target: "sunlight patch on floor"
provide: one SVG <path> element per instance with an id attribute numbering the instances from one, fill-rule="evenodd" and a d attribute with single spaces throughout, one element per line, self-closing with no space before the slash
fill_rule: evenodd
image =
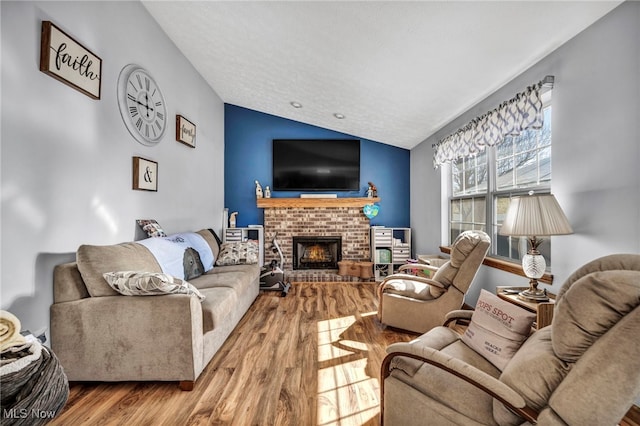
<path id="1" fill-rule="evenodd" d="M 343 335 L 356 321 L 355 316 L 347 316 L 318 322 L 318 361 L 320 367 L 318 371 L 318 393 L 317 424 L 322 426 L 337 425 L 362 425 L 379 414 L 378 380 L 367 375 L 367 345 L 362 342 L 347 339 L 343 339 Z"/>

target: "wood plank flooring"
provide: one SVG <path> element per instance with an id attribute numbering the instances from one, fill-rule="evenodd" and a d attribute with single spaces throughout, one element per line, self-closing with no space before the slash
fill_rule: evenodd
<path id="1" fill-rule="evenodd" d="M 348 425 L 379 425 L 379 371 L 386 347 L 393 342 L 412 340 L 416 335 L 383 328 L 376 317 L 377 303 L 374 283 L 294 283 L 288 297 L 281 298 L 277 292 L 261 293 L 235 330 L 197 380 L 193 392 L 181 392 L 175 382 L 72 383 L 66 408 L 50 425 L 311 425 L 315 426 Z"/>

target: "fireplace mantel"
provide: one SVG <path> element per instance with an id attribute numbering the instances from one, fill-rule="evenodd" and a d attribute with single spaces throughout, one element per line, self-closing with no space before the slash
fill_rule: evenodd
<path id="1" fill-rule="evenodd" d="M 361 197 L 357 198 L 261 198 L 257 199 L 257 208 L 307 208 L 328 207 L 363 207 L 368 204 L 369 204 L 381 201 L 379 197 L 370 198 L 366 197 Z"/>

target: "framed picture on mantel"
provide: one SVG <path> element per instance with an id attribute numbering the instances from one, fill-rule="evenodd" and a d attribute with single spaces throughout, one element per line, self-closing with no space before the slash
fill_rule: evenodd
<path id="1" fill-rule="evenodd" d="M 196 134 L 196 128 L 195 124 L 191 122 L 184 117 L 180 115 L 176 115 L 176 140 L 190 147 L 195 148 Z"/>

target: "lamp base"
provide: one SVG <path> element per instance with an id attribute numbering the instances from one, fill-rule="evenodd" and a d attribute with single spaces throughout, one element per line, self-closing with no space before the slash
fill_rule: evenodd
<path id="1" fill-rule="evenodd" d="M 530 302 L 544 302 L 549 300 L 545 290 L 539 290 L 537 279 L 542 277 L 546 268 L 546 263 L 544 258 L 537 249 L 537 248 L 541 241 L 534 236 L 530 240 L 531 247 L 527 254 L 523 256 L 522 263 L 524 272 L 527 277 L 530 278 L 529 284 L 529 288 L 519 293 L 519 299 Z"/>
<path id="2" fill-rule="evenodd" d="M 530 287 L 529 289 L 521 291 L 518 295 L 519 299 L 529 302 L 535 302 L 533 303 L 544 302 L 549 301 L 549 297 L 547 295 L 546 290 L 538 290 L 540 289 Z M 536 284 L 537 286 L 537 281 Z"/>

